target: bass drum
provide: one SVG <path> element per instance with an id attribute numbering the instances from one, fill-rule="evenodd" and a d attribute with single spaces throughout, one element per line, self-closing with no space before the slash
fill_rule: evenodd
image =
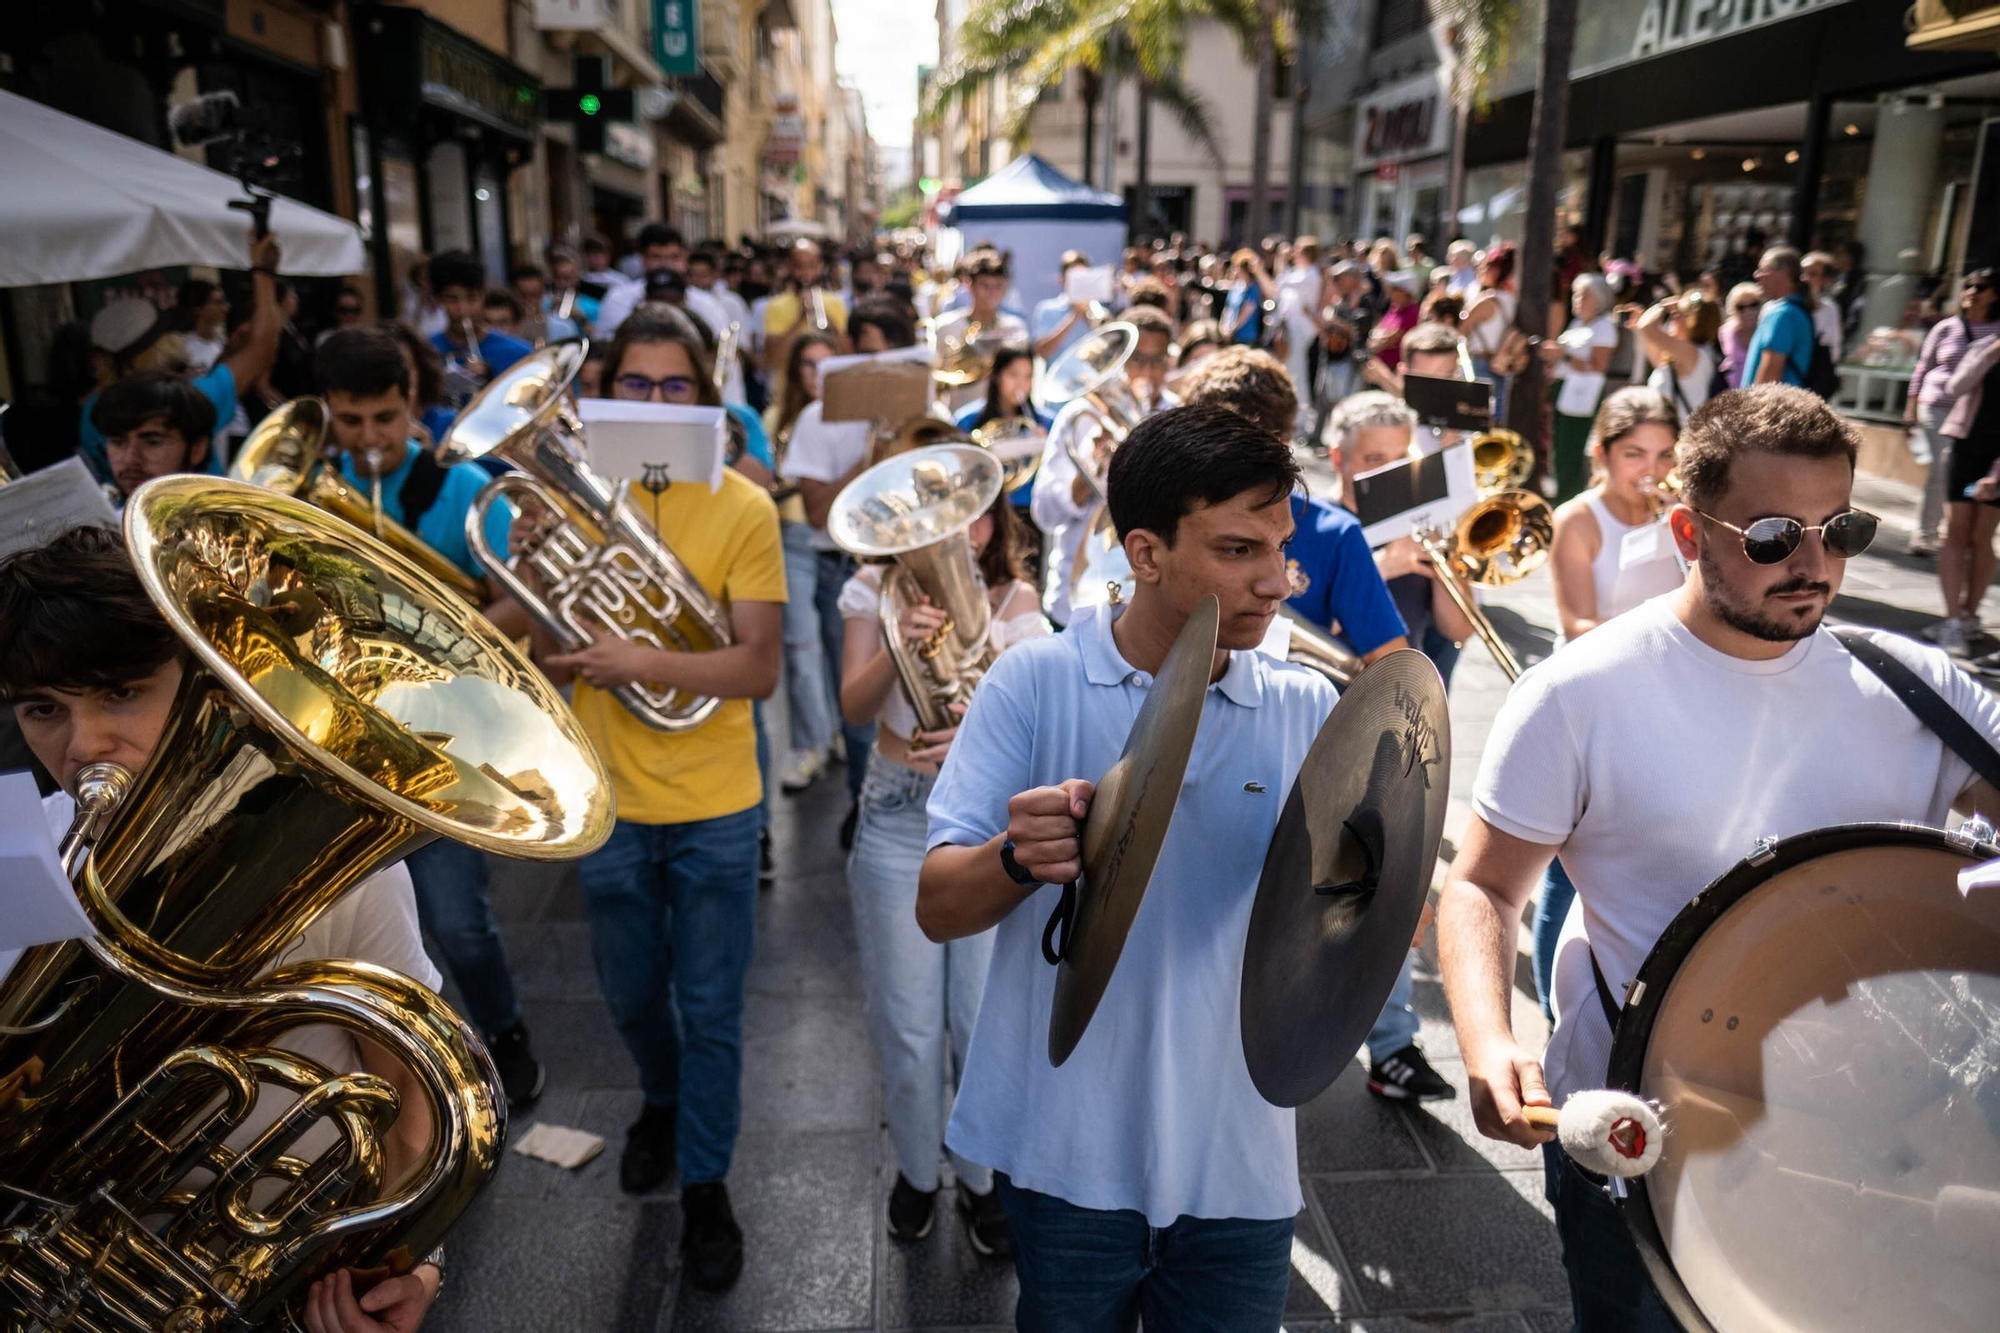
<path id="1" fill-rule="evenodd" d="M 1710 1333 L 1816 1333 L 1907 1328 L 1936 1333 L 1990 1333 L 2000 1322 L 2000 889 L 1959 891 L 1958 871 L 2000 854 L 2000 847 L 1960 834 L 1900 825 L 1854 825 L 1821 830 L 1773 843 L 1717 880 L 1681 912 L 1645 961 L 1619 1024 L 1609 1081 L 1661 1106 L 1669 1130 L 1658 1166 L 1630 1183 L 1622 1211 L 1655 1286 L 1683 1328 Z"/>

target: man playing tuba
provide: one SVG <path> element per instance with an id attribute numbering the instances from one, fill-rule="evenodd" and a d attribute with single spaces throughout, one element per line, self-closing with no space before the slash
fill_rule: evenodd
<path id="1" fill-rule="evenodd" d="M 78 773 L 87 765 L 110 762 L 139 774 L 153 758 L 191 656 L 145 593 L 118 534 L 85 526 L 0 561 L 0 696 L 11 705 L 28 748 L 63 789 L 43 801 L 51 832 L 59 838 L 73 821 Z M 442 979 L 422 948 L 409 871 L 397 864 L 361 882 L 316 918 L 266 970 L 322 959 L 356 959 L 398 972 L 436 990 Z M 327 1024 L 284 1033 L 281 1047 L 337 1072 L 366 1072 L 387 1080 L 399 1094 L 401 1111 L 383 1138 L 386 1188 L 420 1162 L 432 1139 L 428 1104 L 413 1074 L 379 1047 Z M 440 1288 L 443 1254 L 435 1252 L 410 1273 L 381 1281 L 358 1295 L 353 1275 L 343 1271 L 315 1282 L 304 1307 L 308 1333 L 414 1332 Z M 228 1141 L 240 1150 L 262 1133 L 284 1109 L 283 1099 L 265 1096 Z M 0 976 L 15 960 L 0 954 Z"/>

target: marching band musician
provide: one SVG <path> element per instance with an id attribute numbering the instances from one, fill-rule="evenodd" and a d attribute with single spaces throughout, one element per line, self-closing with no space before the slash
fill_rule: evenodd
<path id="1" fill-rule="evenodd" d="M 847 872 L 872 1034 L 882 1063 L 886 1116 L 900 1171 L 887 1205 L 889 1234 L 901 1242 L 920 1240 L 931 1228 L 939 1183 L 939 1154 L 945 1140 L 947 1063 L 962 1073 L 993 946 L 992 931 L 934 944 L 919 931 L 914 909 L 926 842 L 926 806 L 939 767 L 952 746 L 957 728 L 921 733 L 884 639 L 880 605 L 883 565 L 864 565 L 843 587 L 838 604 L 846 623 L 840 707 L 850 722 L 876 725 L 876 743 L 868 758 L 857 827 Z M 966 534 L 976 553 L 991 616 L 988 640 L 1000 650 L 1050 632 L 1015 550 L 1016 522 L 1004 492 Z M 982 1256 L 1008 1253 L 1006 1220 L 986 1167 L 953 1154 L 952 1165 L 969 1243 Z M 897 630 L 911 645 L 921 645 L 949 621 L 946 610 L 923 600 L 907 609 Z"/>
<path id="2" fill-rule="evenodd" d="M 763 793 L 750 700 L 770 697 L 778 677 L 785 583 L 776 512 L 769 495 L 734 469 L 725 469 L 718 493 L 699 481 L 671 483 L 661 494 L 628 499 L 629 512 L 650 523 L 696 581 L 726 610 L 733 643 L 709 652 L 666 651 L 608 635 L 575 652 L 561 652 L 536 625 L 536 656 L 559 685 L 575 678 L 574 711 L 610 771 L 619 817 L 608 842 L 578 863 L 599 980 L 616 1027 L 638 1067 L 645 1105 L 629 1132 L 620 1165 L 620 1187 L 634 1194 L 655 1189 L 679 1164 L 687 1277 L 702 1290 L 725 1290 L 741 1275 L 744 1242 L 724 1185 L 741 1123 L 742 1012 L 753 931 Z M 646 395 L 713 392 L 704 343 L 684 317 L 640 312 L 625 321 L 607 353 L 601 383 L 615 395 L 626 378 L 647 379 Z M 609 691 L 640 680 L 724 701 L 708 720 L 690 731 L 654 731 L 629 713 Z"/>
<path id="3" fill-rule="evenodd" d="M 491 475 L 476 463 L 441 464 L 421 442 L 409 361 L 394 335 L 380 329 L 358 328 L 338 331 L 321 343 L 315 357 L 315 374 L 328 407 L 329 430 L 346 480 L 364 494 L 379 480 L 382 514 L 406 527 L 468 575 L 486 577 L 465 541 L 466 516 Z M 438 838 L 407 858 L 423 925 L 438 946 L 465 1002 L 466 1013 L 494 1056 L 510 1106 L 526 1107 L 539 1098 L 547 1075 L 533 1051 L 490 896 L 491 864 L 480 849 Z M 506 633 L 521 634 L 528 628 L 525 612 L 488 580 L 496 598 L 484 614 Z M 509 519 L 504 505 L 488 509 L 484 535 L 495 551 L 505 552 Z"/>
<path id="4" fill-rule="evenodd" d="M 1912 820 L 1941 827 L 1951 807 L 1995 809 L 2000 797 L 1821 623 L 1850 559 L 1869 547 L 1877 521 L 1852 507 L 1856 432 L 1820 398 L 1795 386 L 1763 385 L 1714 397 L 1684 423 L 1678 454 L 1684 496 L 1667 518 L 1676 550 L 1693 566 L 1682 588 L 1603 622 L 1523 675 L 1502 706 L 1483 757 L 1471 818 L 1442 895 L 1438 924 L 1442 965 L 1479 1129 L 1487 1136 L 1542 1150 L 1579 1333 L 1651 1333 L 1680 1327 L 1662 1306 L 1604 1184 L 1567 1159 L 1520 1111 L 1604 1083 L 1619 999 L 1664 930 L 1693 895 L 1764 840 L 1847 823 Z M 1579 895 L 1554 966 L 1555 1030 L 1541 1060 L 1513 1035 L 1508 1007 L 1517 920 L 1555 853 L 1573 874 Z M 2000 740 L 2000 702 L 1953 666 L 1946 653 L 1876 630 L 1865 635 L 1904 664 L 1990 742 Z"/>
<path id="5" fill-rule="evenodd" d="M 1054 419 L 1035 478 L 1030 512 L 1044 536 L 1045 566 L 1043 603 L 1046 615 L 1059 627 L 1069 624 L 1074 591 L 1073 566 L 1084 547 L 1097 510 L 1093 488 L 1079 472 L 1068 450 L 1073 438 L 1096 427 L 1096 414 L 1080 398 L 1065 405 Z M 1124 318 L 1138 330 L 1138 342 L 1122 369 L 1136 396 L 1154 412 L 1178 405 L 1178 399 L 1162 387 L 1168 367 L 1173 329 L 1165 314 L 1146 306 L 1128 309 Z M 1114 446 L 1101 432 L 1096 443 L 1100 464 Z"/>
<path id="6" fill-rule="evenodd" d="M 1293 527 L 1288 499 L 1302 479 L 1289 445 L 1232 412 L 1204 406 L 1159 413 L 1136 428 L 1111 461 L 1109 501 L 1134 577 L 1126 604 L 1088 609 L 1063 633 L 1003 653 L 974 696 L 930 799 L 929 841 L 915 911 L 926 936 L 943 942 L 995 930 L 992 966 L 946 1141 L 959 1156 L 991 1165 L 1007 1213 L 1020 1289 L 1016 1325 L 1026 1331 L 1176 1327 L 1266 1331 L 1278 1326 L 1286 1299 L 1294 1219 L 1301 1205 L 1292 1112 L 1267 1104 L 1251 1084 L 1236 1022 L 1243 950 L 1253 895 L 1280 806 L 1335 695 L 1325 678 L 1256 651 L 1288 591 L 1284 547 Z M 1045 1055 L 1056 973 L 1042 958 L 1042 929 L 1062 885 L 1080 874 L 1080 828 L 1099 776 L 1116 760 L 1156 673 L 1187 619 L 1210 593 L 1221 601 L 1220 634 L 1180 803 L 1115 975 L 1082 1042 L 1059 1069 Z"/>
<path id="7" fill-rule="evenodd" d="M 74 820 L 77 773 L 87 765 L 110 761 L 138 775 L 153 756 L 192 658 L 145 592 L 119 535 L 88 525 L 63 532 L 43 547 L 23 550 L 0 562 L 0 699 L 7 700 L 33 755 L 62 788 L 43 802 L 52 835 L 60 839 Z M 436 990 L 442 979 L 423 950 L 409 870 L 396 864 L 364 880 L 314 919 L 267 971 L 319 959 L 356 959 L 396 971 Z M 378 1045 L 331 1025 L 312 1025 L 284 1034 L 276 1044 L 335 1072 L 367 1072 L 389 1081 L 400 1098 L 400 1111 L 384 1136 L 385 1186 L 401 1180 L 427 1153 L 432 1133 L 427 1099 L 417 1078 Z M 304 1309 L 308 1333 L 414 1333 L 438 1293 L 444 1260 L 439 1249 L 407 1274 L 383 1280 L 357 1296 L 353 1275 L 344 1271 L 315 1281 Z M 228 1141 L 231 1148 L 245 1148 L 279 1117 L 286 1099 L 266 1093 Z M 13 961 L 0 954 L 0 976 Z"/>
<path id="8" fill-rule="evenodd" d="M 978 250 L 966 258 L 965 265 L 971 302 L 969 306 L 938 317 L 933 327 L 933 341 L 941 348 L 948 341 L 968 340 L 989 348 L 1010 347 L 1031 348 L 1026 322 L 1018 315 L 1001 307 L 1011 285 L 1008 258 L 993 250 Z M 982 387 L 977 381 L 948 390 L 946 404 L 953 416 L 981 394 Z"/>
<path id="9" fill-rule="evenodd" d="M 91 420 L 102 434 L 113 487 L 120 507 L 144 483 L 160 476 L 206 470 L 216 423 L 216 409 L 210 398 L 190 380 L 171 372 L 155 371 L 126 376 L 97 395 L 90 411 Z"/>

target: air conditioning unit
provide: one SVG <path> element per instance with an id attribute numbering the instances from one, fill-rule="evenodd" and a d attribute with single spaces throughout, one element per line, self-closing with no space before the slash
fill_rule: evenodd
<path id="1" fill-rule="evenodd" d="M 1916 0 L 1905 19 L 1910 34 L 1906 45 L 1917 50 L 1983 50 L 2000 51 L 2000 0 Z"/>

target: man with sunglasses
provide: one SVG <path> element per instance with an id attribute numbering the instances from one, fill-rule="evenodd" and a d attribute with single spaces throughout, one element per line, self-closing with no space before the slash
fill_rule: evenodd
<path id="1" fill-rule="evenodd" d="M 1476 1122 L 1488 1137 L 1542 1147 L 1579 1333 L 1673 1331 L 1604 1190 L 1523 1118 L 1521 1109 L 1604 1084 L 1611 1041 L 1610 1013 L 1665 928 L 1696 892 L 1753 851 L 1756 842 L 1850 822 L 1911 820 L 1941 827 L 1953 806 L 2000 810 L 2000 798 L 1821 624 L 1849 559 L 1869 547 L 1877 520 L 1851 506 L 1856 432 L 1811 392 L 1771 384 L 1718 395 L 1688 418 L 1678 449 L 1685 499 L 1667 518 L 1673 542 L 1692 568 L 1683 587 L 1617 617 L 1524 674 L 1499 711 L 1483 759 L 1467 830 L 1443 893 L 1438 922 L 1443 974 L 1463 1053 Z M 1512 1034 L 1509 989 L 1520 913 L 1557 852 L 1578 887 L 1554 967 L 1556 1027 L 1541 1061 Z M 1872 630 L 1868 636 L 1913 669 L 1984 736 L 2000 742 L 2000 704 L 1935 649 Z"/>
<path id="2" fill-rule="evenodd" d="M 1045 535 L 1046 556 L 1044 611 L 1059 628 L 1069 624 L 1073 592 L 1072 566 L 1086 543 L 1099 511 L 1095 490 L 1079 473 L 1069 453 L 1073 436 L 1095 424 L 1095 413 L 1081 400 L 1072 400 L 1059 411 L 1052 424 L 1034 481 L 1030 513 Z M 1121 316 L 1138 329 L 1137 345 L 1122 369 L 1136 396 L 1154 412 L 1178 405 L 1178 398 L 1163 388 L 1174 327 L 1164 311 L 1135 304 Z M 1122 549 L 1094 550 L 1088 578 L 1097 580 L 1117 578 L 1124 570 Z M 1096 448 L 1107 457 L 1111 442 L 1100 433 Z"/>

